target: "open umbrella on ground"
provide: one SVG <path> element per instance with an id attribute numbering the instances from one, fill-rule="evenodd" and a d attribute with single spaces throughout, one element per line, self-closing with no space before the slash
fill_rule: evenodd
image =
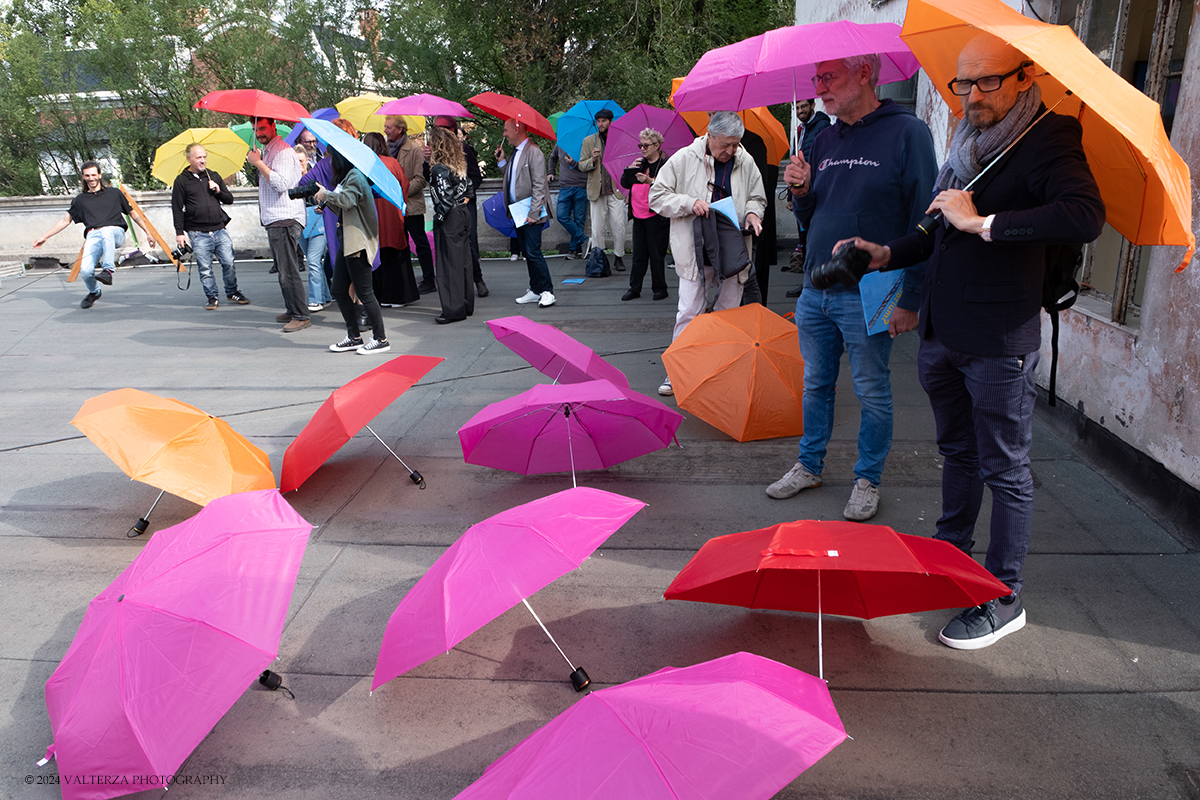
<path id="1" fill-rule="evenodd" d="M 548 120 L 525 102 L 516 98 L 494 92 L 485 92 L 467 99 L 472 103 L 490 115 L 503 120 L 513 119 L 525 125 L 530 132 L 552 141 L 556 139 L 555 130 Z"/>
<path id="2" fill-rule="evenodd" d="M 591 682 L 585 671 L 571 663 L 529 605 L 527 598 L 579 565 L 643 506 L 643 502 L 592 488 L 573 488 L 504 511 L 470 527 L 434 564 L 398 604 L 385 629 L 371 691 L 431 658 L 449 651 L 466 637 L 519 602 L 523 602 L 573 670 L 571 677 L 578 692 Z"/>
<path id="3" fill-rule="evenodd" d="M 768 800 L 847 737 L 824 681 L 769 659 L 743 652 L 684 668 L 666 668 L 623 684 L 590 693 L 489 766 L 481 777 L 455 799 L 541 797 L 559 800 L 593 800 L 597 798 L 637 798 L 641 800 Z"/>
<path id="4" fill-rule="evenodd" d="M 364 427 L 409 471 L 411 480 L 421 488 L 425 487 L 423 476 L 410 468 L 370 427 L 370 421 L 444 359 L 439 357 L 401 355 L 367 372 L 333 391 L 285 452 L 282 464 L 280 484 L 281 491 L 286 492 L 296 489 L 339 449 Z"/>
<path id="5" fill-rule="evenodd" d="M 375 113 L 379 115 L 389 115 L 393 114 L 426 117 L 447 116 L 451 117 L 472 119 L 473 115 L 461 104 L 436 95 L 422 93 L 391 100 L 383 104 Z"/>
<path id="6" fill-rule="evenodd" d="M 668 157 L 694 141 L 695 136 L 682 116 L 673 111 L 643 104 L 639 104 L 611 124 L 608 131 L 603 165 L 609 172 L 615 183 L 619 183 L 625 168 L 642 155 L 639 146 L 641 130 L 652 127 L 663 136 L 662 151 L 664 157 Z M 576 158 L 579 153 L 574 153 L 571 158 Z"/>
<path id="7" fill-rule="evenodd" d="M 117 579 L 92 600 L 70 648 L 46 684 L 45 697 L 55 741 L 47 753 L 56 757 L 65 800 L 97 800 L 157 786 L 137 783 L 138 777 L 173 775 L 196 746 L 276 656 L 290 598 L 312 526 L 299 516 L 275 490 L 244 493 L 216 499 L 191 519 L 157 533 Z M 121 779 L 97 783 L 97 775 Z"/>
<path id="8" fill-rule="evenodd" d="M 232 125 L 228 129 L 233 133 L 249 148 L 257 148 L 261 147 L 256 138 L 255 124 L 251 122 L 245 122 Z M 276 134 L 285 139 L 289 138 L 295 129 L 291 126 L 280 122 L 276 122 L 275 126 Z"/>
<path id="9" fill-rule="evenodd" d="M 237 173 L 242 169 L 249 146 L 236 133 L 226 128 L 192 128 L 181 133 L 157 148 L 151 175 L 171 187 L 181 172 L 189 166 L 186 156 L 186 148 L 193 143 L 202 144 L 207 154 L 207 168 L 223 178 Z"/>
<path id="10" fill-rule="evenodd" d="M 791 148 L 787 131 L 767 107 L 756 107 L 737 111 L 747 130 L 763 139 L 767 149 L 767 159 L 772 163 L 778 163 L 788 156 Z M 687 124 L 697 136 L 705 135 L 708 125 L 708 115 L 704 111 L 680 112 Z M 668 102 L 674 103 L 674 96 L 684 79 L 676 78 L 672 80 L 672 92 Z"/>
<path id="11" fill-rule="evenodd" d="M 481 205 L 485 221 L 499 233 L 508 238 L 516 238 L 516 228 L 508 214 L 507 206 L 503 191 L 501 191 L 484 201 Z M 547 221 L 543 225 L 543 230 L 549 227 L 551 220 L 547 217 Z"/>
<path id="12" fill-rule="evenodd" d="M 224 421 L 178 400 L 165 398 L 127 387 L 87 399 L 71 423 L 89 438 L 130 477 L 160 489 L 173 494 L 203 506 L 220 497 L 247 491 L 275 488 L 275 482 L 267 455 L 236 432 Z M 130 536 L 144 533 L 157 499 L 150 510 L 130 531 Z"/>
<path id="13" fill-rule="evenodd" d="M 259 90 L 245 89 L 247 90 L 221 90 L 209 92 L 195 104 L 195 108 L 245 116 L 295 122 L 302 118 L 311 116 L 302 105 L 273 94 Z"/>
<path id="14" fill-rule="evenodd" d="M 577 471 L 602 469 L 668 446 L 682 421 L 681 415 L 657 401 L 602 379 L 563 385 L 538 385 L 512 398 L 488 405 L 458 430 L 465 462 L 528 475 L 571 471 L 573 482 Z"/>
<path id="15" fill-rule="evenodd" d="M 380 196 L 398 208 L 402 215 L 406 209 L 404 194 L 397 179 L 370 148 L 329 121 L 312 118 L 305 118 L 300 121 L 328 147 L 336 150 L 354 166 L 363 172 Z"/>
<path id="16" fill-rule="evenodd" d="M 331 122 L 340 117 L 336 108 L 329 107 L 315 110 L 312 115 L 313 118 L 329 121 Z M 299 135 L 306 129 L 302 124 L 298 123 L 284 139 L 287 143 L 294 146 L 297 142 Z"/>
<path id="17" fill-rule="evenodd" d="M 971 558 L 946 541 L 897 533 L 891 527 L 850 522 L 802 520 L 710 539 L 684 567 L 664 593 L 664 598 L 768 609 L 817 613 L 820 674 L 824 677 L 820 619 L 822 613 L 865 618 L 980 605 L 1012 591 Z"/>
<path id="18" fill-rule="evenodd" d="M 742 307 L 700 315 L 693 319 L 664 353 L 663 358 L 678 405 L 739 441 L 799 435 L 803 432 L 802 400 L 804 363 L 799 348 L 795 325 L 755 302 Z"/>
<path id="19" fill-rule="evenodd" d="M 613 114 L 614 121 L 621 118 L 625 112 L 618 104 L 610 100 L 585 100 L 575 103 L 559 120 L 556 129 L 558 146 L 573 159 L 579 159 L 583 140 L 587 137 L 598 132 L 595 120 L 595 114 L 605 108 Z"/>
<path id="20" fill-rule="evenodd" d="M 1189 264 L 1195 247 L 1192 219 L 1191 181 L 1189 167 L 1172 147 L 1163 127 L 1159 105 L 1105 65 L 1067 28 L 1027 18 L 998 0 L 914 0 L 908 4 L 902 39 L 910 46 L 933 83 L 956 115 L 961 115 L 961 100 L 950 92 L 948 83 L 956 77 L 957 57 L 967 41 L 982 32 L 994 34 L 1034 61 L 1043 103 L 1058 113 L 1078 118 L 1083 130 L 1083 147 L 1105 203 L 1108 223 L 1134 245 L 1180 245 L 1188 247 L 1177 272 Z"/>
<path id="21" fill-rule="evenodd" d="M 608 380 L 618 387 L 629 388 L 628 378 L 622 372 L 592 350 L 552 325 L 540 323 L 523 316 L 511 316 L 487 321 L 487 325 L 497 340 L 525 360 L 542 374 L 561 384 L 579 383 L 597 379 Z"/>
<path id="22" fill-rule="evenodd" d="M 688 74 L 675 96 L 675 107 L 681 111 L 739 110 L 815 97 L 817 93 L 812 82 L 816 74 L 815 65 L 823 61 L 874 53 L 881 56 L 880 84 L 909 79 L 920 66 L 906 44 L 899 39 L 900 27 L 892 23 L 863 24 L 840 20 L 779 28 L 705 53 Z"/>

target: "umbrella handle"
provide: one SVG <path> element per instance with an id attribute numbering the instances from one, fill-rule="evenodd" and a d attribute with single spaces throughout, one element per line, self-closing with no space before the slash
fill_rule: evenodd
<path id="1" fill-rule="evenodd" d="M 374 432 L 369 425 L 363 426 L 381 443 L 396 460 L 400 462 L 405 469 L 409 470 L 409 476 L 411 481 L 418 486 L 419 489 L 425 489 L 426 485 L 423 476 L 418 472 L 410 468 L 392 449 L 385 441 Z"/>
<path id="2" fill-rule="evenodd" d="M 149 526 L 148 518 L 166 491 L 162 489 L 150 508 L 146 513 L 144 517 L 140 518 L 127 532 L 127 538 L 133 538 L 146 532 Z"/>

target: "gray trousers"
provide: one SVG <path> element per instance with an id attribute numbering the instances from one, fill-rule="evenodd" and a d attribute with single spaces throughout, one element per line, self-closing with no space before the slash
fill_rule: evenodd
<path id="1" fill-rule="evenodd" d="M 286 225 L 266 227 L 272 259 L 278 272 L 279 282 L 286 310 L 294 320 L 305 320 L 310 318 L 307 308 L 307 288 L 305 280 L 301 277 L 298 241 L 304 227 L 295 221 Z"/>

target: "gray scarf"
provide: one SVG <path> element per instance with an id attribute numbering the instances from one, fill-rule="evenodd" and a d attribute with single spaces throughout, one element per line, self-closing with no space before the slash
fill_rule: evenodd
<path id="1" fill-rule="evenodd" d="M 1016 102 L 1003 119 L 993 126 L 984 130 L 977 129 L 964 118 L 959 124 L 950 143 L 947 159 L 939 172 L 934 191 L 934 195 L 946 189 L 961 189 L 980 174 L 983 168 L 1025 131 L 1036 116 L 1041 103 L 1041 89 L 1035 81 L 1029 89 L 1019 94 Z"/>

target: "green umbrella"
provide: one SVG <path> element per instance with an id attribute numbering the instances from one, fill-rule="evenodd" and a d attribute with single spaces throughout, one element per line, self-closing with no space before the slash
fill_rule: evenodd
<path id="1" fill-rule="evenodd" d="M 559 120 L 566 112 L 557 112 L 550 115 L 548 118 L 556 134 L 557 134 L 558 124 Z"/>
<path id="2" fill-rule="evenodd" d="M 254 133 L 254 126 L 250 121 L 229 126 L 230 129 L 247 144 L 247 146 L 253 149 L 259 146 Z M 292 127 L 280 122 L 276 122 L 276 131 L 279 136 L 285 138 L 291 133 Z"/>

